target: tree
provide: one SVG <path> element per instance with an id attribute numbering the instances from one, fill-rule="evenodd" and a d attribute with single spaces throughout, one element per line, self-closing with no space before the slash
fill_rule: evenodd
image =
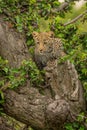
<path id="1" fill-rule="evenodd" d="M 77 34 L 76 35 L 77 27 L 70 24 L 73 22 L 69 22 L 70 26 L 64 26 L 68 24 L 61 24 L 57 15 L 64 16 L 66 11 L 68 10 L 72 3 L 72 1 L 63 3 L 62 5 L 57 1 L 51 1 L 47 2 L 43 1 L 27 1 L 23 2 L 19 1 L 2 1 L 1 5 L 1 12 L 4 16 L 1 15 L 0 22 L 1 20 L 0 29 L 0 56 L 7 60 L 4 61 L 1 57 L 0 62 L 1 63 L 0 70 L 1 98 L 1 102 L 3 102 L 3 92 L 4 94 L 5 100 L 4 104 L 1 104 L 5 113 L 26 124 L 30 126 L 35 129 L 49 129 L 58 130 L 56 129 L 64 130 L 64 123 L 68 122 L 76 121 L 78 116 L 81 111 L 85 109 L 85 101 L 83 97 L 83 93 L 82 86 L 78 79 L 78 75 L 73 64 L 68 61 L 61 63 L 57 66 L 59 71 L 56 73 L 61 74 L 60 79 L 62 80 L 63 75 L 65 75 L 64 82 L 67 86 L 63 92 L 67 93 L 68 89 L 70 93 L 70 85 L 71 87 L 74 81 L 75 87 L 71 96 L 76 98 L 71 98 L 67 100 L 65 97 L 59 98 L 58 96 L 54 99 L 52 96 L 51 91 L 54 90 L 56 91 L 55 84 L 55 76 L 52 80 L 52 84 L 53 88 L 45 87 L 47 82 L 44 78 L 45 73 L 38 69 L 37 65 L 30 59 L 33 59 L 33 54 L 34 42 L 32 38 L 32 32 L 39 28 L 38 19 L 42 20 L 42 16 L 43 18 L 48 20 L 54 17 L 54 21 L 50 21 L 51 24 L 49 29 L 54 30 L 56 37 L 60 37 L 64 42 L 69 44 L 64 45 L 65 49 L 68 55 L 61 60 L 69 59 L 76 62 L 76 67 L 78 68 L 78 72 L 80 73 L 83 84 L 87 84 L 86 79 L 87 72 L 86 65 L 86 61 L 85 57 L 87 56 L 83 48 L 78 49 L 83 39 L 85 45 L 85 34 L 80 40 L 81 34 L 76 40 Z M 78 53 L 80 56 L 81 52 L 79 54 L 78 51 L 82 51 L 81 49 L 83 49 L 83 56 L 81 59 L 85 61 L 79 66 L 80 61 L 78 56 L 76 57 L 73 55 Z M 13 26 L 16 26 L 20 33 L 14 31 Z M 3 21 L 3 18 L 9 18 L 10 21 Z M 77 40 L 79 41 L 79 44 L 73 46 L 73 42 L 75 45 Z M 68 36 L 71 34 L 72 38 Z M 7 10 L 6 7 L 10 7 Z M 27 39 L 27 45 L 25 44 Z M 61 55 L 59 51 L 60 59 Z M 21 34 L 22 30 L 24 32 Z M 8 64 L 6 63 L 8 59 Z M 62 74 L 63 70 L 65 72 Z M 82 18 L 85 19 L 86 17 Z M 74 48 L 77 47 L 77 51 L 76 48 Z M 52 74 L 49 75 L 52 76 Z M 65 128 L 68 129 L 68 127 Z M 29 52 L 28 50 L 29 47 Z M 77 126 L 80 127 L 82 126 Z"/>

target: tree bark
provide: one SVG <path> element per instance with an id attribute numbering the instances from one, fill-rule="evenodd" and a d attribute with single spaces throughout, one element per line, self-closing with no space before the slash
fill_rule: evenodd
<path id="1" fill-rule="evenodd" d="M 26 124 L 30 126 L 36 130 L 40 129 L 41 130 L 63 130 L 64 128 L 64 123 L 68 121 L 74 121 L 77 119 L 76 118 L 81 111 L 85 109 L 85 104 L 84 100 L 82 87 L 79 80 L 77 78 L 75 84 L 78 80 L 78 83 L 74 85 L 75 92 L 74 89 L 72 94 L 71 92 L 71 96 L 70 99 L 65 96 L 64 94 L 68 93 L 67 89 L 71 90 L 72 83 L 70 82 L 74 82 L 72 79 L 74 80 L 74 78 L 70 78 L 73 72 L 75 71 L 69 68 L 71 66 L 65 64 L 59 65 L 57 66 L 59 67 L 58 70 L 59 78 L 57 76 L 57 80 L 58 82 L 63 79 L 59 79 L 64 75 L 65 75 L 63 82 L 63 84 L 67 85 L 66 90 L 64 85 L 63 87 L 63 91 L 60 91 L 61 89 L 61 87 L 59 87 L 59 91 L 61 95 L 62 94 L 61 98 L 58 97 L 59 93 L 58 94 L 55 100 L 52 96 L 51 91 L 49 87 L 42 86 L 43 95 L 39 90 L 38 87 L 31 87 L 30 81 L 28 79 L 25 85 L 20 87 L 15 90 L 12 90 L 8 89 L 4 92 L 5 98 L 5 102 L 3 106 L 4 110 L 5 113 L 13 117 L 17 120 Z M 25 42 L 26 42 L 25 37 L 14 30 L 9 28 L 8 23 L 3 21 L 1 16 L 0 21 L 0 56 L 4 57 L 3 58 L 8 60 L 9 62 L 10 67 L 15 68 L 20 67 L 22 61 L 26 59 L 27 60 L 31 59 L 30 58 L 30 55 L 28 51 L 28 49 Z M 56 82 L 52 81 L 52 84 L 55 85 L 55 83 Z M 66 75 L 67 77 L 67 74 L 69 79 L 67 81 Z M 77 98 L 73 95 L 77 94 Z M 75 100 L 72 98 L 75 97 Z M 76 75 L 77 77 L 77 72 Z M 53 79 L 54 80 L 55 76 Z"/>
<path id="2" fill-rule="evenodd" d="M 11 28 L 9 26 L 9 22 L 6 22 L 2 21 L 2 16 L 0 19 L 0 56 L 4 57 L 3 58 L 8 60 L 9 62 L 9 64 L 10 66 L 16 68 L 14 67 L 18 67 L 20 66 L 22 61 L 25 59 L 25 60 L 29 60 L 30 56 L 29 55 L 28 49 L 26 45 L 26 41 L 24 37 L 24 35 L 21 35 L 15 31 Z"/>
<path id="3" fill-rule="evenodd" d="M 3 114 L 0 118 L 0 130 L 28 130 L 29 127 L 26 125 L 20 122 L 9 116 L 5 114 Z"/>

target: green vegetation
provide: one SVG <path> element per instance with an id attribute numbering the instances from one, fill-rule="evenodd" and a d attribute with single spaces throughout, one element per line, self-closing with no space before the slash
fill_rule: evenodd
<path id="1" fill-rule="evenodd" d="M 9 88 L 11 89 L 15 89 L 21 85 L 22 86 L 24 85 L 27 79 L 29 79 L 31 83 L 31 86 L 39 87 L 40 85 L 44 83 L 44 79 L 42 75 L 44 74 L 44 72 L 39 70 L 36 65 L 32 60 L 27 61 L 23 61 L 21 67 L 19 68 L 14 68 L 14 69 L 9 67 L 8 64 L 7 60 L 3 60 L 0 56 L 0 104 L 2 105 L 4 102 L 4 96 L 3 91 L 4 91 Z M 2 109 L 0 109 L 1 111 L 2 113 Z"/>
<path id="2" fill-rule="evenodd" d="M 67 55 L 62 59 L 63 61 L 67 59 L 68 59 L 73 63 L 74 63 L 78 72 L 80 80 L 81 80 L 85 90 L 84 94 L 87 100 L 87 32 L 85 26 L 87 26 L 86 19 L 87 21 L 87 15 L 86 15 L 81 19 L 75 23 L 65 26 L 63 26 L 64 22 L 68 21 L 68 20 L 73 18 L 79 14 L 84 10 L 86 9 L 85 5 L 84 8 L 83 8 L 76 13 L 72 7 L 73 6 L 73 2 L 71 2 L 70 6 L 64 11 L 65 10 L 58 12 L 53 10 L 57 9 L 60 5 L 60 1 L 59 3 L 58 0 L 49 0 L 49 2 L 46 2 L 46 0 L 41 0 L 43 1 L 38 2 L 35 0 L 27 0 L 23 1 L 19 0 L 0 0 L 0 13 L 6 15 L 6 18 L 3 20 L 8 20 L 11 24 L 13 26 L 20 32 L 25 32 L 27 41 L 26 43 L 32 53 L 33 53 L 33 49 L 32 48 L 30 49 L 31 46 L 34 46 L 34 44 L 32 36 L 32 32 L 35 31 L 47 31 L 51 30 L 54 31 L 56 37 L 60 37 L 62 39 L 65 51 Z M 0 104 L 4 103 L 4 98 L 3 91 L 8 88 L 12 89 L 24 84 L 25 83 L 27 78 L 29 78 L 31 82 L 31 84 L 38 86 L 44 82 L 43 76 L 43 72 L 39 71 L 37 67 L 33 61 L 23 61 L 22 65 L 20 68 L 16 69 L 10 69 L 6 60 L 3 60 L 0 56 Z M 84 126 L 83 125 L 79 125 L 78 121 L 77 123 L 71 124 L 69 123 L 65 125 L 66 130 L 85 130 Z"/>
<path id="3" fill-rule="evenodd" d="M 79 115 L 76 122 L 70 123 L 66 123 L 65 125 L 65 129 L 68 130 L 86 130 L 86 128 L 84 126 L 83 122 L 87 123 L 87 119 L 86 117 L 84 121 L 84 116 L 85 116 L 83 112 L 80 114 Z"/>
<path id="4" fill-rule="evenodd" d="M 81 126 L 78 122 L 76 123 L 71 123 L 73 124 L 69 123 L 65 125 L 66 130 L 85 130 L 85 129 L 83 125 Z"/>
<path id="5" fill-rule="evenodd" d="M 65 27 L 61 26 L 61 23 L 60 26 L 58 22 L 56 18 L 54 25 L 55 29 L 54 30 L 56 36 L 61 38 L 63 42 L 64 48 L 67 55 L 64 58 L 63 56 L 63 60 L 69 59 L 73 64 L 75 64 L 76 67 L 79 74 L 79 78 L 81 79 L 85 90 L 86 90 L 85 92 L 87 91 L 87 32 L 78 33 L 78 26 L 74 25 L 69 25 Z M 87 96 L 87 94 L 85 93 L 86 98 Z"/>
<path id="6" fill-rule="evenodd" d="M 27 61 L 23 61 L 21 66 L 20 68 L 16 68 L 12 69 L 14 68 L 11 69 L 9 66 L 8 68 L 7 62 L 8 61 L 4 60 L 0 57 L 0 62 L 1 60 L 0 64 L 2 62 L 1 66 L 0 67 L 0 86 L 2 91 L 3 89 L 3 91 L 8 88 L 9 88 L 13 89 L 19 87 L 17 86 L 23 85 L 24 82 L 25 84 L 26 79 L 29 79 L 31 82 L 31 84 L 37 86 L 38 84 L 38 86 L 44 82 L 44 80 L 42 76 L 44 73 L 44 72 L 39 70 L 36 65 L 32 60 Z"/>

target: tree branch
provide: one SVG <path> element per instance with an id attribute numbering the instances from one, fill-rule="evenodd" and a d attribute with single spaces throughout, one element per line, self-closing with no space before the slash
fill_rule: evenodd
<path id="1" fill-rule="evenodd" d="M 10 20 L 14 23 L 12 24 L 16 24 L 15 20 L 14 20 L 9 12 L 5 9 L 3 9 L 3 12 L 9 19 Z"/>
<path id="2" fill-rule="evenodd" d="M 58 8 L 54 9 L 51 10 L 52 13 L 59 12 L 59 11 L 63 11 L 69 6 L 69 2 L 63 2 Z"/>
<path id="3" fill-rule="evenodd" d="M 74 23 L 81 18 L 87 13 L 87 10 L 86 10 L 81 14 L 79 15 L 75 18 L 68 22 L 63 25 L 66 26 L 70 24 Z"/>

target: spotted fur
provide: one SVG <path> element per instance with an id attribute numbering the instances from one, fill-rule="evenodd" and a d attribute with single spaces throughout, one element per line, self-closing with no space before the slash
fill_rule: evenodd
<path id="1" fill-rule="evenodd" d="M 40 32 L 42 33 L 33 32 L 32 36 L 33 34 L 33 38 L 35 41 L 35 60 L 38 65 L 43 67 L 46 66 L 48 61 L 53 59 L 57 59 L 59 55 L 59 51 L 62 50 L 62 43 L 60 39 L 58 38 L 54 38 L 54 33 L 50 31 L 51 32 Z"/>

